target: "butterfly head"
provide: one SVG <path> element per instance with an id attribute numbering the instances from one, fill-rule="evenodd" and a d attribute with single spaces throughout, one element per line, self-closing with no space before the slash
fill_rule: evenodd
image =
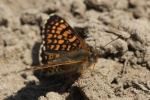
<path id="1" fill-rule="evenodd" d="M 97 50 L 92 50 L 92 52 L 90 56 L 88 58 L 89 62 L 94 63 L 96 63 L 99 56 L 99 52 L 98 54 Z"/>
<path id="2" fill-rule="evenodd" d="M 89 62 L 93 63 L 96 62 L 97 59 L 96 58 L 93 54 L 88 57 Z"/>

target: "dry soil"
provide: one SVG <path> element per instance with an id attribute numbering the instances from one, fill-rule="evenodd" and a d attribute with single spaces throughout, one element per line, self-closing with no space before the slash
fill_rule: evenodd
<path id="1" fill-rule="evenodd" d="M 80 0 L 0 0 L 0 100 L 150 100 L 150 20 L 150 0 Z M 60 77 L 45 77 L 41 71 L 32 71 L 18 72 L 19 70 L 23 70 L 24 68 L 39 64 L 38 53 L 41 42 L 41 28 L 44 24 L 44 22 L 52 12 L 64 18 L 84 39 L 88 45 L 100 51 L 100 56 L 92 74 L 90 68 L 85 70 L 83 76 L 79 81 L 80 85 L 76 82 L 68 88 L 66 84 L 62 84 Z"/>

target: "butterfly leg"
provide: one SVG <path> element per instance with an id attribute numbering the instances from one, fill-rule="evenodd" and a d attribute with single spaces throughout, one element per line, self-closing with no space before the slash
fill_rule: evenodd
<path id="1" fill-rule="evenodd" d="M 72 82 L 75 82 L 76 79 L 79 87 L 80 87 L 80 82 L 79 81 L 83 74 L 84 71 L 84 69 L 82 69 L 81 73 L 72 72 L 69 76 Z M 73 76 L 73 75 L 75 75 Z M 74 77 L 74 76 L 76 76 Z M 76 78 L 74 79 L 74 78 Z"/>
<path id="2" fill-rule="evenodd" d="M 84 67 L 83 67 L 79 77 L 77 81 L 79 87 L 81 87 L 80 84 L 80 78 L 82 78 L 84 71 Z"/>
<path id="3" fill-rule="evenodd" d="M 73 82 L 76 81 L 72 78 L 72 76 L 71 76 L 72 74 L 69 75 L 69 77 L 70 77 L 71 81 L 73 81 Z M 73 73 L 74 74 L 74 73 Z"/>
<path id="4" fill-rule="evenodd" d="M 91 71 L 91 76 L 93 76 L 95 65 L 96 64 L 95 62 Z"/>
<path id="5" fill-rule="evenodd" d="M 76 72 L 72 72 L 69 76 L 72 81 L 74 82 L 75 80 L 78 79 L 80 76 L 75 74 L 77 74 Z M 73 79 L 76 78 L 76 79 Z M 73 76 L 73 75 L 75 75 Z M 75 77 L 74 76 L 75 76 Z M 74 77 L 74 78 L 73 77 Z"/>

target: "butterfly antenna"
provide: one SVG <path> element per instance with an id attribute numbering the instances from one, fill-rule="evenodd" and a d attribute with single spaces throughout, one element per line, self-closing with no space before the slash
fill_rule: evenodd
<path id="1" fill-rule="evenodd" d="M 115 41 L 121 37 L 121 35 L 119 36 L 115 39 L 104 45 L 103 47 L 105 47 Z"/>
<path id="2" fill-rule="evenodd" d="M 26 68 L 22 70 L 17 71 L 17 73 L 24 72 L 25 71 L 29 71 L 38 70 L 42 68 L 40 66 L 40 68 L 37 66 L 33 66 L 29 68 Z"/>
<path id="3" fill-rule="evenodd" d="M 126 33 L 128 32 L 122 31 L 111 27 L 110 26 L 108 30 L 106 29 L 104 29 L 105 31 L 106 32 L 114 34 L 118 36 L 117 38 L 111 41 L 105 45 L 104 44 L 103 48 L 116 40 L 120 38 L 126 39 L 130 38 L 130 34 Z"/>
<path id="4" fill-rule="evenodd" d="M 5 76 L 9 75 L 11 73 L 20 73 L 26 71 L 31 71 L 41 69 L 36 67 L 37 66 L 31 66 L 33 67 L 23 69 L 21 70 L 13 71 L 9 72 L 9 74 L 8 73 L 4 74 L 1 75 L 3 76 Z"/>

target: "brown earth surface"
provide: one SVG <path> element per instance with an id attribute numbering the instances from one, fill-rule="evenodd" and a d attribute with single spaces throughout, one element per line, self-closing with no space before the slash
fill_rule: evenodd
<path id="1" fill-rule="evenodd" d="M 79 0 L 0 0 L 0 100 L 150 100 L 150 20 L 150 0 Z M 94 70 L 91 76 L 91 67 L 85 70 L 83 75 L 79 81 L 80 87 L 77 82 L 76 82 L 68 88 L 67 84 L 62 84 L 61 76 L 54 77 L 50 76 L 46 77 L 42 71 L 31 71 L 17 72 L 31 66 L 39 64 L 38 53 L 39 55 L 39 49 L 41 42 L 41 28 L 44 24 L 44 22 L 53 12 L 65 19 L 84 39 L 86 43 L 100 51 L 100 56 Z"/>

